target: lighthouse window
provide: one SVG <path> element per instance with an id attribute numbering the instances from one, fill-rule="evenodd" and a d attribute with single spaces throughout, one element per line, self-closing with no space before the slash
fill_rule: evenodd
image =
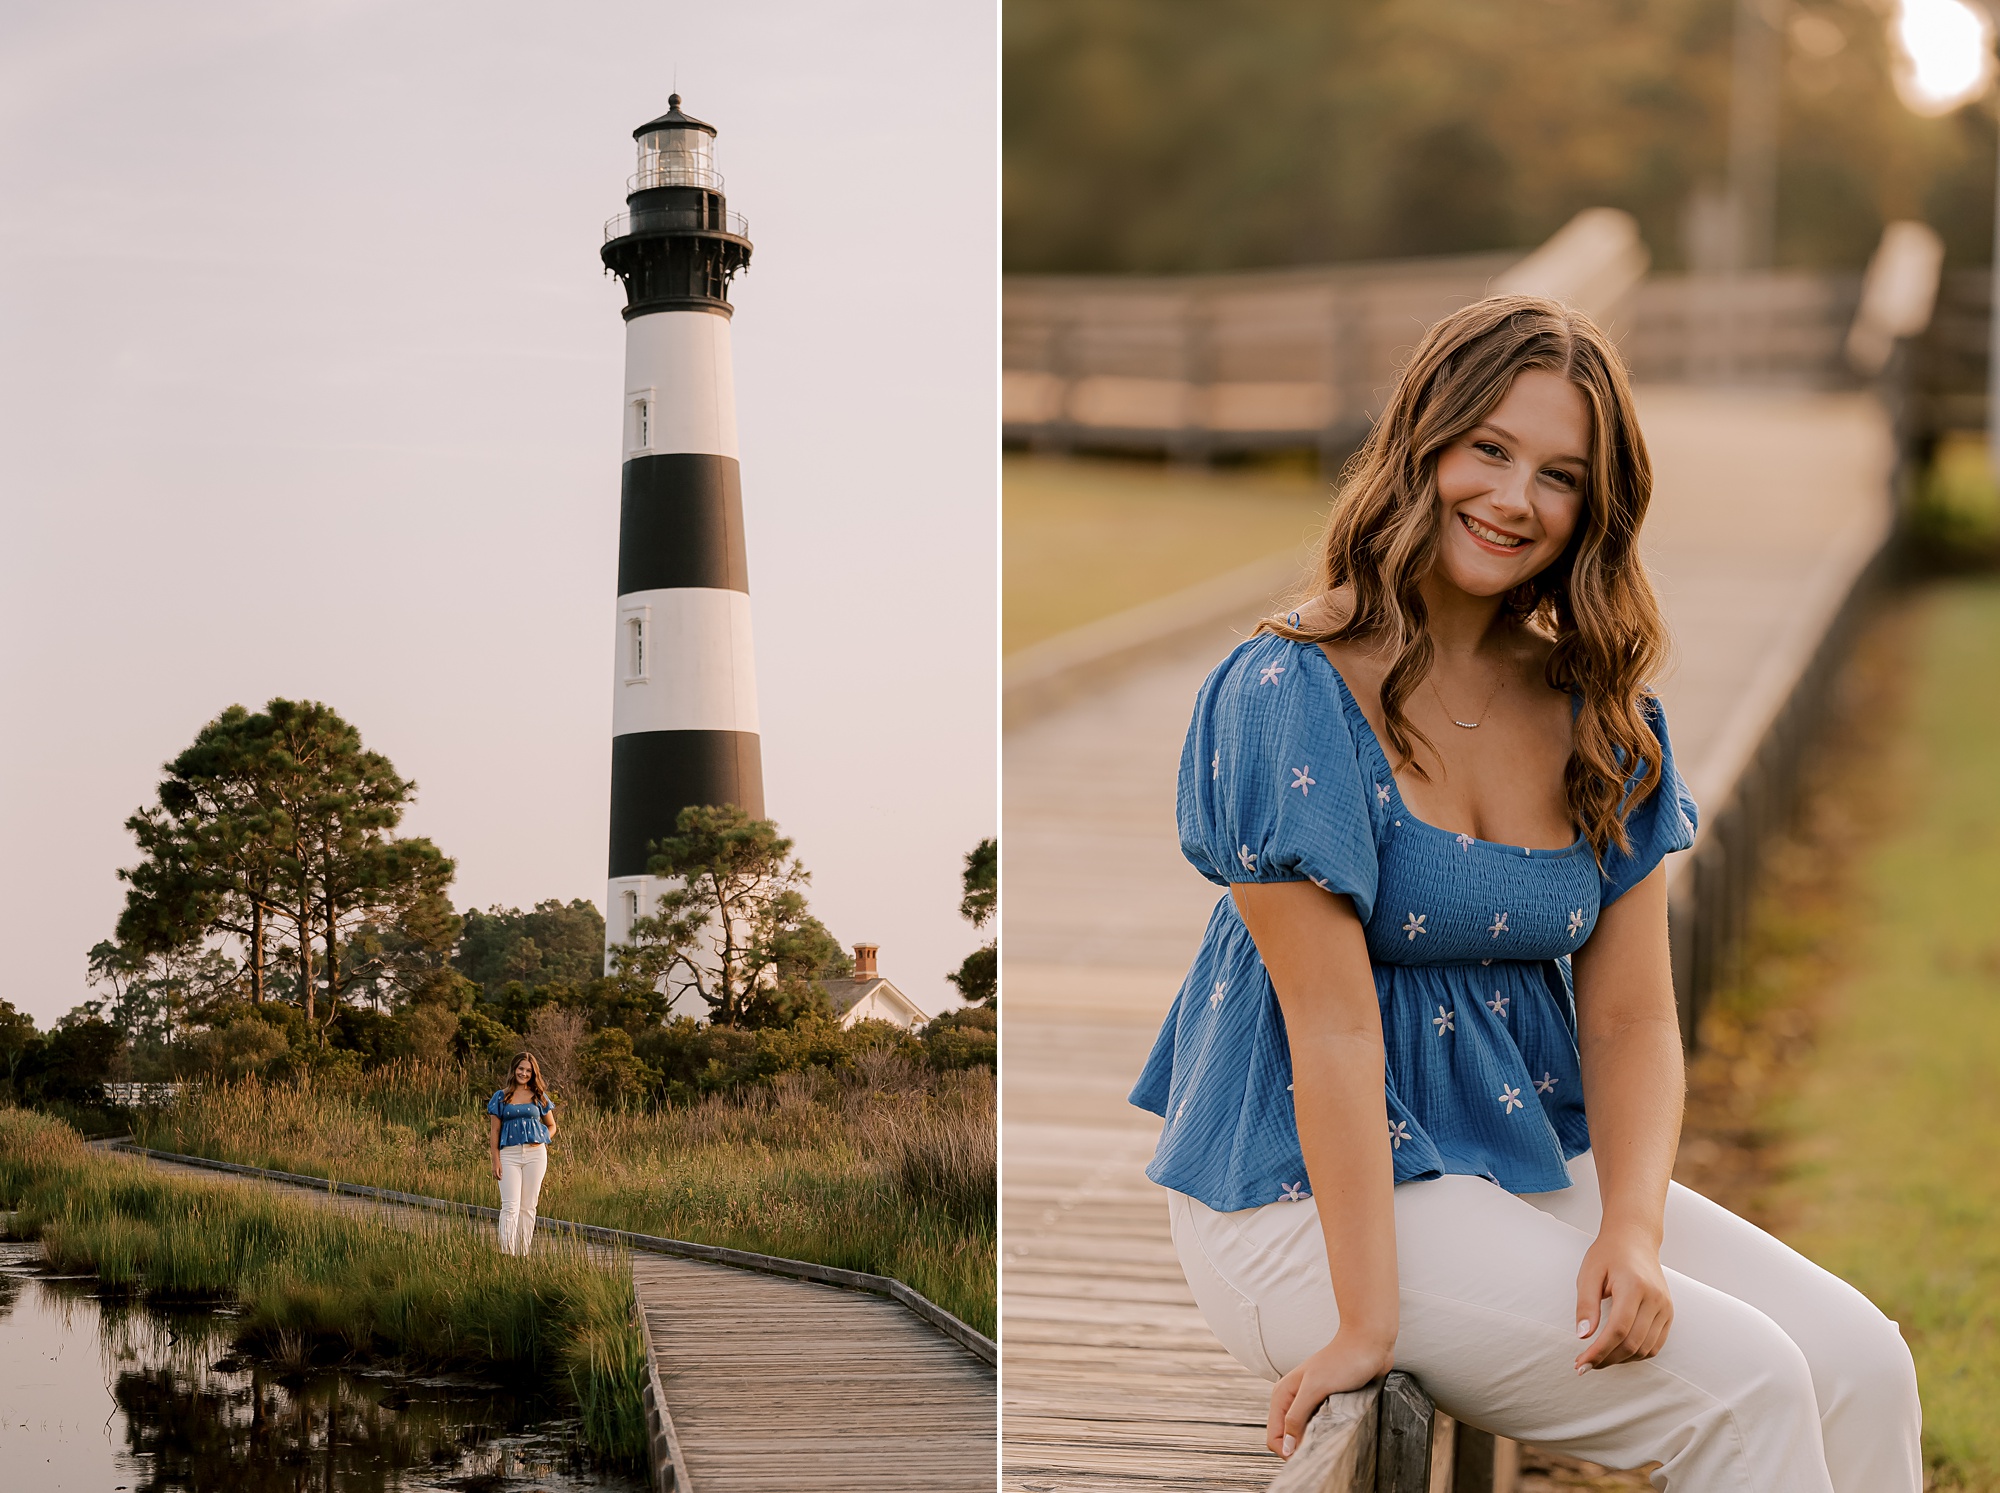
<path id="1" fill-rule="evenodd" d="M 623 895 L 626 927 L 628 931 L 639 916 L 639 899 L 637 891 L 627 889 Z"/>
<path id="2" fill-rule="evenodd" d="M 645 677 L 645 630 L 643 617 L 634 616 L 628 620 L 628 677 L 636 679 Z"/>
<path id="3" fill-rule="evenodd" d="M 635 404 L 635 446 L 640 449 L 648 449 L 651 445 L 651 400 L 642 398 Z"/>

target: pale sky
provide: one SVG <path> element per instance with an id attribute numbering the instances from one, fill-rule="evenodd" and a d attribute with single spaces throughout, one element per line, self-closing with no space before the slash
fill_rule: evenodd
<path id="1" fill-rule="evenodd" d="M 962 854 L 996 827 L 997 297 L 996 37 L 991 2 L 736 0 L 732 3 L 104 3 L 15 0 L 0 11 L 0 590 L 1 994 L 45 1025 L 85 997 L 85 951 L 112 932 L 133 847 L 122 821 L 152 797 L 160 767 L 224 706 L 283 695 L 328 701 L 421 788 L 405 826 L 457 858 L 459 906 L 604 896 L 622 383 L 622 292 L 597 261 L 602 222 L 622 209 L 636 125 L 664 110 L 670 90 L 720 131 L 716 161 L 757 248 L 731 299 L 768 809 L 814 874 L 813 908 L 843 942 L 880 942 L 884 973 L 933 1011 L 952 997 L 943 977 L 980 938 L 955 915 Z"/>

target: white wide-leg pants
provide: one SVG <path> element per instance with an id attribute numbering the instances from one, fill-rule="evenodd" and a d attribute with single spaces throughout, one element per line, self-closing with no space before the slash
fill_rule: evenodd
<path id="1" fill-rule="evenodd" d="M 536 1219 L 539 1194 L 547 1167 L 547 1147 L 543 1145 L 517 1145 L 500 1149 L 501 1174 L 499 1181 L 501 1204 L 498 1226 L 500 1248 L 505 1253 L 525 1256 L 530 1253 Z"/>
<path id="2" fill-rule="evenodd" d="M 1660 1355 L 1576 1376 L 1575 1281 L 1601 1217 L 1594 1163 L 1588 1153 L 1569 1164 L 1575 1186 L 1560 1192 L 1518 1197 L 1483 1179 L 1456 1175 L 1399 1185 L 1394 1190 L 1400 1298 L 1396 1364 L 1416 1377 L 1444 1412 L 1491 1432 L 1621 1469 L 1656 1461 L 1655 1487 L 1686 1493 L 1916 1493 L 1922 1488 L 1919 1402 L 1913 1361 L 1896 1327 L 1858 1291 L 1749 1223 L 1677 1183 L 1669 1189 L 1662 1253 L 1676 1314 Z M 1173 1235 L 1192 1293 L 1217 1337 L 1243 1366 L 1274 1382 L 1332 1339 L 1338 1319 L 1316 1205 L 1284 1202 L 1223 1214 L 1177 1192 L 1170 1195 Z"/>

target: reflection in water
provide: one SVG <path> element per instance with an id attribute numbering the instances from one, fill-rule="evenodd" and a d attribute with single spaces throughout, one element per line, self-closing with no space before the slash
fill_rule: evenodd
<path id="1" fill-rule="evenodd" d="M 414 1376 L 370 1369 L 309 1369 L 293 1375 L 231 1353 L 234 1324 L 227 1310 L 163 1309 L 99 1298 L 91 1280 L 42 1274 L 34 1245 L 0 1243 L 0 1485 L 43 1490 L 87 1489 L 94 1493 L 192 1493 L 224 1488 L 252 1493 L 356 1493 L 452 1490 L 456 1493 L 567 1493 L 588 1488 L 637 1493 L 643 1482 L 591 1470 L 577 1450 L 574 1423 L 537 1398 L 467 1376 Z"/>

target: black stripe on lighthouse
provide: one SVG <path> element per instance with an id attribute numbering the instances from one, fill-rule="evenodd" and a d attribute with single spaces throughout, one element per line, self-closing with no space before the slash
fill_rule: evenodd
<path id="1" fill-rule="evenodd" d="M 736 803 L 754 818 L 764 817 L 760 738 L 753 732 L 685 730 L 632 733 L 614 737 L 612 755 L 610 878 L 647 875 L 650 843 L 675 833 L 679 811 L 687 805 Z"/>
<path id="2" fill-rule="evenodd" d="M 677 587 L 700 587 L 749 592 L 739 466 L 735 457 L 693 453 L 636 456 L 624 463 L 622 478 L 618 589 L 619 595 Z"/>

